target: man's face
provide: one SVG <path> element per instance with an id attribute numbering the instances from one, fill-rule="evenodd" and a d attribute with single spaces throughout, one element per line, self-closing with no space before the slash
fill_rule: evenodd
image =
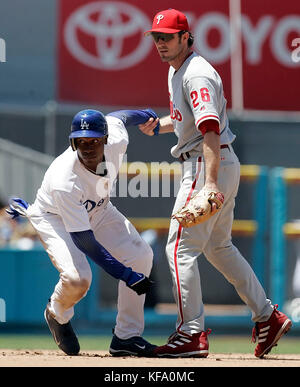
<path id="1" fill-rule="evenodd" d="M 75 139 L 75 143 L 79 157 L 85 166 L 91 169 L 96 171 L 98 165 L 103 161 L 104 151 L 104 146 L 107 142 L 107 136 L 99 138 L 86 138 L 84 137 Z"/>
<path id="2" fill-rule="evenodd" d="M 183 36 L 179 36 L 179 33 L 169 34 L 157 32 L 153 32 L 151 33 L 158 52 L 163 62 L 170 62 L 177 58 L 184 49 L 185 47 L 183 39 Z"/>

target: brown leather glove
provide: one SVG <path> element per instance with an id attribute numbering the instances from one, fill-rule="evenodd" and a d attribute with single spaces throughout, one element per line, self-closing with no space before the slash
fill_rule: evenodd
<path id="1" fill-rule="evenodd" d="M 172 218 L 176 219 L 182 226 L 186 228 L 191 227 L 204 222 L 213 216 L 217 212 L 221 209 L 224 201 L 224 195 L 220 192 L 207 191 L 203 189 L 193 197 L 191 199 L 186 206 L 182 207 L 178 212 L 172 215 Z M 217 211 L 212 212 L 212 203 L 216 204 Z"/>

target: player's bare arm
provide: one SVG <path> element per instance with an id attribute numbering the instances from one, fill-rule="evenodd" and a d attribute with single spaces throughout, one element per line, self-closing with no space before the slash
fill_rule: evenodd
<path id="1" fill-rule="evenodd" d="M 170 133 L 174 132 L 174 128 L 173 123 L 171 119 L 170 115 L 166 116 L 165 116 L 160 119 L 160 124 L 161 126 L 160 133 Z"/>
<path id="2" fill-rule="evenodd" d="M 203 190 L 210 192 L 219 192 L 218 185 L 218 174 L 220 162 L 220 144 L 219 125 L 217 121 L 213 120 L 207 120 L 200 125 L 199 129 L 204 136 L 203 147 L 203 154 L 205 162 L 205 180 Z M 212 212 L 213 214 L 218 211 L 217 203 L 212 201 L 211 204 Z"/>
<path id="3" fill-rule="evenodd" d="M 218 172 L 220 163 L 220 136 L 211 130 L 204 135 L 203 149 L 203 153 L 205 161 L 205 187 L 211 190 L 217 189 Z"/>
<path id="4" fill-rule="evenodd" d="M 204 135 L 203 150 L 203 154 L 205 162 L 205 182 L 204 189 L 207 189 L 208 191 L 219 192 L 217 184 L 219 167 L 220 163 L 220 137 L 217 133 L 213 131 L 209 131 Z M 212 212 L 216 212 L 217 208 L 216 204 L 212 202 Z"/>

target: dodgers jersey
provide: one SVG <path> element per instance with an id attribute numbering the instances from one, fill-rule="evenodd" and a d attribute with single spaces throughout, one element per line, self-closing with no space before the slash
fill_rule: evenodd
<path id="1" fill-rule="evenodd" d="M 233 142 L 235 137 L 229 128 L 226 110 L 226 100 L 224 96 L 222 81 L 219 75 L 213 67 L 202 57 L 196 53 L 192 53 L 177 71 L 170 65 L 168 76 L 168 85 L 170 101 L 170 113 L 175 133 L 178 138 L 178 143 L 171 150 L 171 154 L 177 158 L 184 152 L 196 151 L 202 154 L 203 136 L 198 127 L 204 120 L 213 119 L 218 121 L 220 129 L 220 136 L 221 144 L 229 144 Z"/>
<path id="2" fill-rule="evenodd" d="M 117 177 L 129 141 L 127 131 L 123 123 L 120 119 L 111 116 L 107 116 L 108 130 L 108 142 L 104 145 L 105 167 L 108 173 L 104 176 L 99 176 L 86 169 L 79 160 L 77 152 L 70 147 L 53 161 L 46 172 L 41 186 L 38 191 L 36 199 L 33 205 L 39 213 L 47 212 L 59 215 L 62 219 L 66 229 L 69 232 L 77 232 L 91 229 L 90 223 L 91 217 L 103 209 L 109 200 L 109 196 Z"/>

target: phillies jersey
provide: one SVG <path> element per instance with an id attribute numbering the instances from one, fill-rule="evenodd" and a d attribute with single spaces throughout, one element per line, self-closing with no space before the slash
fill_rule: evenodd
<path id="1" fill-rule="evenodd" d="M 171 66 L 169 67 L 168 83 L 170 102 L 170 113 L 175 133 L 178 138 L 178 143 L 171 149 L 171 153 L 176 159 L 184 152 L 196 151 L 202 154 L 203 136 L 201 132 L 198 128 L 201 123 L 206 120 L 211 119 L 215 120 L 219 123 L 221 144 L 229 144 L 233 142 L 235 137 L 229 128 L 226 110 L 226 100 L 224 96 L 222 81 L 219 75 L 213 67 L 202 57 L 196 53 L 192 53 L 177 71 Z"/>
<path id="2" fill-rule="evenodd" d="M 122 121 L 116 117 L 107 116 L 106 118 L 108 125 L 108 140 L 104 147 L 105 164 L 101 168 L 101 175 L 93 173 L 84 167 L 78 157 L 77 151 L 73 151 L 70 147 L 53 161 L 46 172 L 41 186 L 38 191 L 36 199 L 33 205 L 37 213 L 47 212 L 58 215 L 62 218 L 67 232 L 77 232 L 91 229 L 90 222 L 92 216 L 97 212 L 102 210 L 109 201 L 109 196 L 118 174 L 128 143 L 128 133 Z"/>

